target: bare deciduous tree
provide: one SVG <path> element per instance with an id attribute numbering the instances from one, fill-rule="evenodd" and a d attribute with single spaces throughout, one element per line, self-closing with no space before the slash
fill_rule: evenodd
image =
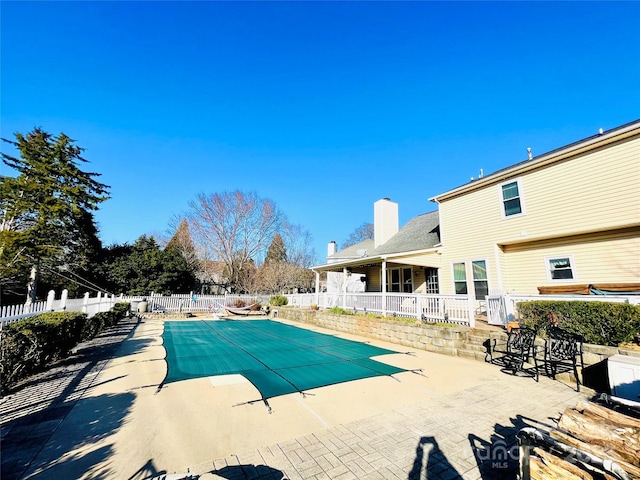
<path id="1" fill-rule="evenodd" d="M 254 268 L 254 259 L 262 257 L 282 223 L 283 217 L 272 200 L 259 198 L 254 192 L 247 193 L 238 191 L 207 195 L 199 194 L 195 200 L 189 203 L 190 210 L 187 217 L 194 241 L 201 250 L 212 252 L 215 259 L 224 263 L 231 291 L 245 291 L 248 287 L 246 280 L 247 270 Z"/>
<path id="2" fill-rule="evenodd" d="M 314 286 L 314 277 L 312 271 L 289 262 L 266 262 L 256 271 L 255 284 L 256 290 L 265 293 L 273 294 L 278 293 L 303 292 L 309 291 Z"/>
<path id="3" fill-rule="evenodd" d="M 312 246 L 312 239 L 311 234 L 299 225 L 294 225 L 284 221 L 282 229 L 282 236 L 285 246 L 288 261 L 293 264 L 300 267 L 307 268 L 311 266 L 315 260 L 315 252 Z"/>
<path id="4" fill-rule="evenodd" d="M 361 225 L 353 232 L 349 236 L 343 243 L 342 248 L 343 249 L 361 242 L 365 240 L 374 238 L 374 224 L 365 222 Z"/>

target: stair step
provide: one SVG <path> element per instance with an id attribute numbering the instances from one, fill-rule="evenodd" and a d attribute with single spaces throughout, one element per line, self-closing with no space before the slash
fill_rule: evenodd
<path id="1" fill-rule="evenodd" d="M 485 361 L 485 354 L 482 352 L 471 350 L 464 348 L 466 349 L 458 349 L 457 352 L 457 356 L 465 358 L 469 358 L 480 361 Z"/>
<path id="2" fill-rule="evenodd" d="M 484 337 L 474 335 L 470 335 L 468 338 L 468 340 L 470 343 L 481 344 L 490 339 L 491 337 L 488 336 Z"/>
<path id="3" fill-rule="evenodd" d="M 466 350 L 480 352 L 484 353 L 487 349 L 482 345 L 472 344 L 468 343 L 464 345 L 464 350 Z"/>

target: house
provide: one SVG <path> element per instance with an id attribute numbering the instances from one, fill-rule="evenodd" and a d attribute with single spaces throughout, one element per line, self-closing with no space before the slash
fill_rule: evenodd
<path id="1" fill-rule="evenodd" d="M 342 272 L 327 271 L 326 290 L 327 293 L 356 292 L 364 292 L 365 288 L 366 276 L 361 274 L 354 274 L 349 270 L 345 276 Z M 373 239 L 367 239 L 363 241 L 347 247 L 340 251 L 337 250 L 337 244 L 334 240 L 328 244 L 327 261 L 329 264 L 361 259 L 369 252 L 373 250 Z"/>
<path id="2" fill-rule="evenodd" d="M 439 253 L 440 242 L 438 212 L 434 211 L 416 216 L 399 229 L 398 204 L 386 197 L 374 203 L 374 239 L 365 241 L 329 256 L 327 264 L 311 268 L 317 272 L 338 272 L 346 278 L 356 275 L 364 279 L 364 292 L 439 293 L 438 271 L 440 266 Z"/>
<path id="3" fill-rule="evenodd" d="M 201 294 L 221 295 L 227 291 L 228 283 L 228 279 L 225 273 L 226 268 L 224 262 L 208 260 L 202 260 L 200 263 L 200 269 L 196 272 L 196 277 L 201 286 L 200 291 Z"/>
<path id="4" fill-rule="evenodd" d="M 452 294 L 472 294 L 478 301 L 490 293 L 536 294 L 541 293 L 577 293 L 640 292 L 640 119 L 535 157 L 530 154 L 528 159 L 433 197 L 439 209 L 414 218 L 398 230 L 397 205 L 386 198 L 374 204 L 375 248 L 360 259 L 344 259 L 335 263 L 314 267 L 315 271 L 355 272 L 366 275 L 366 291 L 409 292 Z"/>

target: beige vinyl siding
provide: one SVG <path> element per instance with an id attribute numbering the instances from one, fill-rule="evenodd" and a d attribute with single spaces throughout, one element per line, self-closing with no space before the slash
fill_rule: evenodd
<path id="1" fill-rule="evenodd" d="M 640 139 L 631 142 L 562 162 L 534 172 L 520 178 L 522 189 L 521 196 L 524 202 L 526 214 L 520 217 L 500 219 L 502 238 L 498 237 L 498 242 L 520 236 L 525 232 L 527 237 L 539 237 L 553 232 L 557 235 L 589 230 L 609 228 L 636 223 L 640 220 Z M 499 197 L 499 190 L 495 193 Z"/>
<path id="2" fill-rule="evenodd" d="M 367 278 L 367 291 L 372 292 L 381 292 L 381 266 L 379 267 L 375 267 L 368 269 L 367 274 L 366 272 Z"/>
<path id="3" fill-rule="evenodd" d="M 495 222 L 488 219 L 501 219 L 500 203 L 496 202 L 495 196 L 475 194 L 462 197 L 440 204 L 441 237 L 443 245 L 439 280 L 442 294 L 451 294 L 455 293 L 453 282 L 452 263 L 463 262 L 469 263 L 474 260 L 483 260 L 487 261 L 489 288 L 495 288 L 498 284 L 494 247 L 498 228 Z"/>
<path id="4" fill-rule="evenodd" d="M 413 266 L 413 286 L 414 292 L 419 293 L 426 293 L 426 289 L 425 274 L 424 269 L 419 267 Z"/>
<path id="5" fill-rule="evenodd" d="M 525 275 L 536 266 L 525 262 L 534 262 L 533 258 L 512 264 L 512 256 L 495 249 L 497 244 L 506 244 L 553 236 L 560 237 L 582 232 L 611 230 L 640 223 L 640 139 L 634 139 L 597 150 L 488 185 L 476 190 L 440 203 L 440 229 L 443 246 L 440 281 L 443 293 L 453 293 L 452 263 L 482 259 L 487 261 L 490 289 L 499 287 L 497 264 L 502 266 L 502 288 L 519 293 L 526 293 L 515 289 L 514 278 L 522 276 L 517 272 L 521 267 Z M 503 218 L 501 206 L 502 202 L 501 185 L 519 179 L 520 193 L 525 215 Z M 621 277 L 640 282 L 640 274 L 636 271 L 635 276 L 629 272 L 621 276 L 611 273 L 612 281 L 626 281 Z M 587 266 L 585 271 L 577 270 L 588 283 L 587 275 L 601 275 L 598 268 Z M 544 269 L 543 276 L 528 283 L 527 294 L 534 283 L 537 288 L 541 280 L 547 281 Z M 630 239 L 625 239 L 618 246 L 628 252 Z M 584 252 L 596 247 L 592 244 L 586 244 Z M 593 262 L 599 263 L 599 249 Z M 506 270 L 507 260 L 510 267 Z"/>
<path id="6" fill-rule="evenodd" d="M 505 249 L 503 267 L 506 291 L 521 293 L 538 293 L 537 287 L 542 286 L 569 284 L 615 283 L 634 283 L 640 281 L 640 229 L 629 229 L 629 231 L 611 235 L 605 233 L 587 236 L 578 243 L 545 241 L 533 244 L 510 246 Z M 573 280 L 549 280 L 547 276 L 547 257 L 557 258 L 570 256 L 572 261 Z"/>

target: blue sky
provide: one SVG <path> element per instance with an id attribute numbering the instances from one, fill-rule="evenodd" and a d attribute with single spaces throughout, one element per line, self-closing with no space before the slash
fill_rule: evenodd
<path id="1" fill-rule="evenodd" d="M 340 243 L 361 224 L 373 221 L 373 202 L 386 196 L 399 203 L 400 223 L 437 207 L 427 199 L 477 177 L 526 159 L 528 146 L 536 155 L 640 118 L 640 2 L 132 2 L 1 2 L 1 136 L 7 139 L 38 126 L 53 134 L 66 133 L 85 149 L 86 169 L 101 173 L 100 181 L 111 186 L 111 197 L 96 214 L 103 244 L 133 242 L 142 234 L 164 234 L 172 218 L 186 210 L 197 194 L 244 190 L 273 200 L 289 219 L 312 233 L 318 261 L 323 264 L 328 241 Z M 12 174 L 3 164 L 0 174 Z"/>

